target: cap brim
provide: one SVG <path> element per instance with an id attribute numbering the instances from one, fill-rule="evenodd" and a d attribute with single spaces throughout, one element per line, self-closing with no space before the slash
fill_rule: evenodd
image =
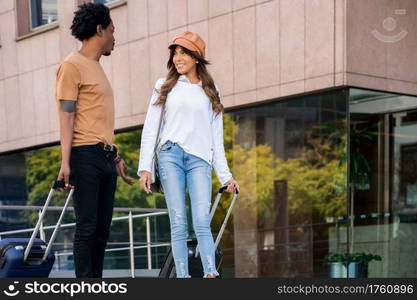
<path id="1" fill-rule="evenodd" d="M 171 48 L 173 46 L 178 45 L 183 47 L 191 51 L 195 51 L 199 53 L 202 57 L 203 55 L 197 47 L 192 43 L 185 39 L 178 38 L 173 41 L 173 43 L 167 48 Z"/>

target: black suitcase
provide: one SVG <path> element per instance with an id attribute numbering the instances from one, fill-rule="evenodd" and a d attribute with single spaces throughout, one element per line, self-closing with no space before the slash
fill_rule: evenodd
<path id="1" fill-rule="evenodd" d="M 199 253 L 197 239 L 192 239 L 187 241 L 188 251 L 188 261 L 189 273 L 191 277 L 202 278 L 204 275 L 203 267 Z M 237 198 L 237 193 L 235 193 L 222 225 L 215 242 L 215 246 L 216 252 L 215 251 L 216 268 L 221 278 L 221 266 L 223 258 L 222 251 L 218 245 L 225 229 L 227 222 Z M 171 248 L 169 248 L 167 255 L 163 264 L 160 270 L 159 277 L 162 278 L 175 278 L 176 276 L 174 259 L 172 253 Z M 227 186 L 222 186 L 219 190 L 210 212 L 210 221 L 214 214 L 219 202 L 223 192 L 227 189 Z"/>
<path id="2" fill-rule="evenodd" d="M 52 197 L 54 190 L 60 187 L 63 187 L 64 181 L 54 181 L 45 204 L 40 215 L 37 223 L 30 239 L 26 238 L 8 238 L 0 241 L 0 278 L 38 277 L 48 277 L 49 275 L 55 260 L 55 254 L 50 250 L 55 239 L 64 215 L 69 202 L 72 197 L 74 189 L 71 189 L 70 191 L 63 209 L 48 244 L 40 239 L 36 238 L 41 224 Z"/>

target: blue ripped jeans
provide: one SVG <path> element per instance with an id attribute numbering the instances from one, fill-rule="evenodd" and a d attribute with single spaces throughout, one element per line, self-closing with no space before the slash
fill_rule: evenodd
<path id="1" fill-rule="evenodd" d="M 211 176 L 211 167 L 207 162 L 202 159 L 187 153 L 177 144 L 169 141 L 168 141 L 160 148 L 158 155 L 159 172 L 162 184 L 168 209 L 171 229 L 171 246 L 178 278 L 189 278 L 188 263 L 188 249 L 187 245 L 188 229 L 185 201 L 186 186 L 188 188 L 190 197 L 193 225 L 194 230 L 196 234 L 205 277 L 210 274 L 219 275 L 215 266 L 215 252 L 213 239 L 210 226 L 210 219 L 211 191 L 212 187 Z"/>

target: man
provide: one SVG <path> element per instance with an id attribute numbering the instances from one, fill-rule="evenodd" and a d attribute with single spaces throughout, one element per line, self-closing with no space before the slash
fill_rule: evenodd
<path id="1" fill-rule="evenodd" d="M 105 5 L 97 3 L 87 3 L 80 6 L 75 14 L 71 28 L 72 35 L 82 42 L 81 50 L 72 53 L 64 59 L 57 70 L 56 96 L 59 113 L 62 160 L 58 178 L 65 181 L 65 189 L 75 188 L 73 200 L 75 209 L 76 225 L 74 240 L 74 251 L 75 273 L 78 278 L 84 277 L 97 278 L 102 277 L 104 253 L 108 238 L 113 209 L 114 198 L 118 173 L 126 183 L 132 184 L 134 180 L 124 175 L 125 164 L 117 153 L 117 148 L 114 144 L 114 105 L 112 88 L 99 62 L 101 55 L 109 56 L 114 48 L 114 26 L 111 19 L 109 10 Z"/>

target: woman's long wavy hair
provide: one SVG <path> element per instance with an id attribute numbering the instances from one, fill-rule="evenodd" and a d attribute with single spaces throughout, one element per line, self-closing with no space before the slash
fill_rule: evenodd
<path id="1" fill-rule="evenodd" d="M 168 94 L 176 84 L 181 74 L 178 73 L 173 62 L 173 58 L 177 47 L 181 47 L 184 52 L 199 62 L 196 66 L 197 75 L 200 79 L 202 83 L 202 87 L 205 93 L 211 101 L 213 111 L 217 114 L 223 111 L 223 106 L 220 102 L 220 98 L 215 86 L 212 76 L 209 73 L 206 66 L 210 63 L 196 51 L 191 51 L 181 46 L 177 45 L 172 45 L 169 47 L 170 51 L 170 55 L 169 59 L 167 63 L 168 73 L 166 77 L 166 81 L 164 83 L 161 87 L 159 92 L 160 96 L 154 105 L 164 105 L 167 99 Z"/>

